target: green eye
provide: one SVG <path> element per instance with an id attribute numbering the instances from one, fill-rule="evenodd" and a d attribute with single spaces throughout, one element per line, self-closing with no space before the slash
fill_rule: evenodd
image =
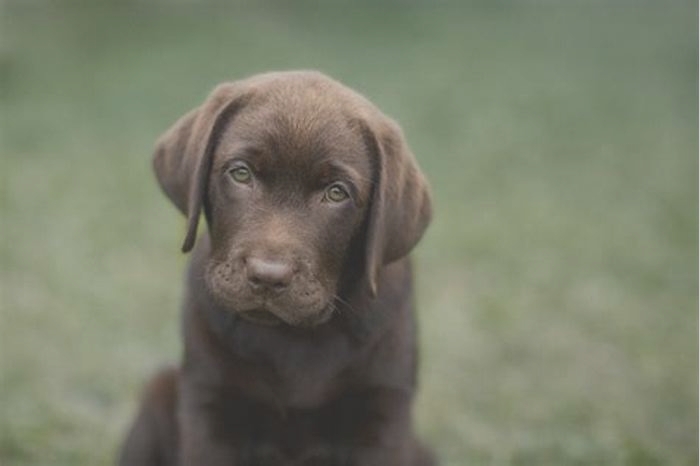
<path id="1" fill-rule="evenodd" d="M 346 190 L 342 185 L 336 183 L 328 187 L 326 191 L 325 196 L 326 200 L 337 203 L 341 202 L 350 197 Z"/>
<path id="2" fill-rule="evenodd" d="M 239 166 L 234 168 L 229 171 L 229 175 L 233 178 L 233 180 L 239 183 L 248 183 L 252 180 L 252 175 L 249 169 L 243 166 Z"/>

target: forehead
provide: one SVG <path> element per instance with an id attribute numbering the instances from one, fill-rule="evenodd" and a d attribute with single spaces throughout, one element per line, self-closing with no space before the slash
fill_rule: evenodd
<path id="1" fill-rule="evenodd" d="M 332 168 L 345 168 L 360 183 L 371 178 L 371 161 L 360 131 L 347 111 L 332 103 L 321 101 L 317 98 L 302 95 L 289 99 L 261 99 L 245 108 L 225 127 L 218 144 L 216 165 L 238 156 L 251 159 L 263 169 L 294 175 L 316 176 Z"/>

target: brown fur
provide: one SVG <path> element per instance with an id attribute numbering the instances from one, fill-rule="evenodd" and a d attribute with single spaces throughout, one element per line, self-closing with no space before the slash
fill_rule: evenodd
<path id="1" fill-rule="evenodd" d="M 431 455 L 416 442 L 412 431 L 411 408 L 416 376 L 416 343 L 409 253 L 429 224 L 431 208 L 427 184 L 395 123 L 358 94 L 317 72 L 269 73 L 217 87 L 203 105 L 181 118 L 157 143 L 154 162 L 157 178 L 168 197 L 189 219 L 183 251 L 194 249 L 187 277 L 183 319 L 185 350 L 182 366 L 160 373 L 148 387 L 140 411 L 122 451 L 121 465 L 234 465 L 238 466 L 297 465 L 419 466 L 433 464 Z M 204 212 L 209 230 L 195 242 L 200 213 Z"/>

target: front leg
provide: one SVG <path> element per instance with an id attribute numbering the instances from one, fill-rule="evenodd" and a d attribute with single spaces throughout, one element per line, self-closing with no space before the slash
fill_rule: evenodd
<path id="1" fill-rule="evenodd" d="M 182 440 L 181 462 L 179 466 L 196 466 L 200 465 L 223 466 L 283 466 L 290 465 L 283 456 L 277 446 L 269 443 L 259 442 L 242 442 L 232 438 L 228 439 L 220 438 L 212 433 L 210 429 L 210 419 L 202 416 L 200 420 L 190 419 L 190 423 L 183 427 L 184 434 Z M 326 466 L 328 463 L 320 463 Z"/>
<path id="2" fill-rule="evenodd" d="M 181 448 L 180 453 L 180 466 L 195 466 L 199 465 L 222 466 L 239 466 L 240 464 L 237 460 L 237 452 L 234 447 L 221 439 L 217 438 L 212 431 L 210 421 L 204 411 L 182 405 L 180 413 L 180 424 L 181 428 L 180 439 Z"/>
<path id="3" fill-rule="evenodd" d="M 196 378 L 189 374 L 181 379 L 180 390 L 182 394 L 178 408 L 178 422 L 180 426 L 180 466 L 196 466 L 200 465 L 217 466 L 243 466 L 239 460 L 238 450 L 224 427 L 226 423 L 222 421 L 225 413 L 221 406 L 221 394 L 210 386 L 196 382 Z"/>
<path id="4" fill-rule="evenodd" d="M 321 408 L 300 410 L 291 408 L 281 411 L 230 394 L 213 396 L 200 389 L 185 398 L 180 410 L 182 466 L 208 465 L 217 466 L 428 466 L 432 464 L 421 455 L 412 433 L 410 419 L 411 394 L 399 390 L 373 389 L 345 396 Z"/>
<path id="5" fill-rule="evenodd" d="M 269 411 L 259 404 L 250 401 L 231 390 L 199 386 L 193 390 L 194 385 L 184 382 L 183 387 L 183 396 L 179 411 L 181 430 L 181 466 L 284 466 L 288 465 L 276 441 L 276 429 L 279 423 L 276 417 L 271 417 Z"/>
<path id="6" fill-rule="evenodd" d="M 423 465 L 418 461 L 418 448 L 411 429 L 411 412 L 412 394 L 410 390 L 376 388 L 345 396 L 323 410 L 321 426 L 333 448 L 334 464 L 346 466 L 396 466 Z"/>

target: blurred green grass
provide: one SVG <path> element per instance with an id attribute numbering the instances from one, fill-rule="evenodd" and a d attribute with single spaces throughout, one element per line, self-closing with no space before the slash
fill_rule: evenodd
<path id="1" fill-rule="evenodd" d="M 95 4 L 20 2 L 0 4 L 0 216 L 2 240 L 0 246 L 0 463 L 4 465 L 108 465 L 135 408 L 140 388 L 153 369 L 179 358 L 178 313 L 183 258 L 177 253 L 184 222 L 159 192 L 149 169 L 152 141 L 179 115 L 199 103 L 215 83 L 273 69 L 320 68 L 361 91 L 401 123 L 435 190 L 436 219 L 417 251 L 422 354 L 418 429 L 436 447 L 445 465 L 654 465 L 689 465 L 698 463 L 698 287 L 697 2 L 662 2 L 387 2 L 212 5 L 204 2 Z"/>

